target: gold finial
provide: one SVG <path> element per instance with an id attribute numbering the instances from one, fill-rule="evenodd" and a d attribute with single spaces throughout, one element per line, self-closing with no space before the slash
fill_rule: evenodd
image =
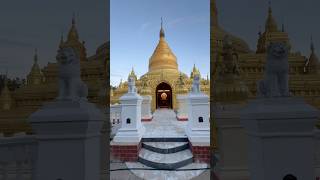
<path id="1" fill-rule="evenodd" d="M 271 1 L 269 1 L 268 16 L 265 26 L 265 30 L 268 32 L 277 32 L 278 30 L 278 28 L 275 20 L 272 15 Z"/>
<path id="2" fill-rule="evenodd" d="M 260 25 L 259 28 L 259 33 L 258 31 L 259 38 L 262 36 L 261 27 Z"/>
<path id="3" fill-rule="evenodd" d="M 75 23 L 75 14 L 73 13 L 72 21 L 72 25 L 69 31 L 67 39 L 67 42 L 74 41 L 79 41 L 79 38 Z"/>
<path id="4" fill-rule="evenodd" d="M 64 43 L 64 40 L 63 33 L 62 31 L 60 39 L 59 48 L 63 48 L 62 47 Z"/>
<path id="5" fill-rule="evenodd" d="M 269 8 L 268 9 L 269 14 L 273 14 L 272 13 L 271 1 L 268 1 Z"/>
<path id="6" fill-rule="evenodd" d="M 129 77 L 136 77 L 133 66 L 132 69 L 129 75 Z"/>
<path id="7" fill-rule="evenodd" d="M 193 72 L 198 72 L 198 70 L 195 65 L 195 63 L 193 67 Z"/>
<path id="8" fill-rule="evenodd" d="M 73 11 L 72 24 L 73 25 L 75 25 L 75 13 Z"/>
<path id="9" fill-rule="evenodd" d="M 314 47 L 313 38 L 311 34 L 311 44 L 310 47 L 313 54 L 315 49 Z"/>
<path id="10" fill-rule="evenodd" d="M 121 77 L 120 82 L 118 87 L 121 88 L 122 86 L 122 79 Z"/>
<path id="11" fill-rule="evenodd" d="M 165 35 L 163 27 L 163 19 L 161 16 L 161 25 L 160 34 L 160 38 L 164 37 L 163 38 L 166 36 Z"/>
<path id="12" fill-rule="evenodd" d="M 35 48 L 34 61 L 36 64 L 38 60 L 38 55 L 37 50 L 38 52 L 37 48 Z"/>

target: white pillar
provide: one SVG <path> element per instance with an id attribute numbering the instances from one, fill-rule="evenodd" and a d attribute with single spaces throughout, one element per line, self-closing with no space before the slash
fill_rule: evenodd
<path id="1" fill-rule="evenodd" d="M 33 177 L 36 180 L 41 180 L 45 179 L 52 180 L 61 179 L 96 180 L 100 180 L 100 140 L 102 123 L 105 116 L 95 105 L 84 100 L 77 101 L 65 100 L 61 100 L 48 103 L 30 116 L 29 121 L 38 141 L 37 160 L 35 167 L 35 173 Z"/>
<path id="2" fill-rule="evenodd" d="M 292 174 L 298 178 L 296 179 L 315 179 L 314 166 L 315 155 L 314 146 L 314 129 L 316 121 L 318 117 L 318 110 L 304 102 L 304 100 L 299 98 L 282 97 L 280 98 L 273 98 L 267 99 L 263 98 L 250 101 L 246 108 L 242 111 L 241 120 L 246 130 L 248 137 L 248 153 L 249 167 L 252 180 L 260 180 L 281 179 L 288 174 Z"/>
<path id="3" fill-rule="evenodd" d="M 177 116 L 178 120 L 188 120 L 188 95 L 184 95 L 181 94 L 177 95 L 178 107 Z"/>
<path id="4" fill-rule="evenodd" d="M 186 129 L 186 133 L 190 142 L 192 143 L 192 146 L 210 146 L 210 134 L 209 113 L 210 115 L 209 108 L 209 97 L 205 94 L 201 92 L 200 87 L 200 76 L 199 74 L 195 74 L 193 79 L 192 90 L 189 94 L 188 99 L 188 118 L 189 118 Z"/>
<path id="5" fill-rule="evenodd" d="M 188 118 L 189 118 L 186 129 L 186 132 L 190 142 L 194 145 L 204 145 L 209 146 L 210 144 L 210 135 L 209 114 L 209 100 L 208 96 L 202 93 L 192 93 L 192 91 L 189 95 L 188 99 L 188 113 Z"/>
<path id="6" fill-rule="evenodd" d="M 141 122 L 141 111 L 142 97 L 138 94 L 135 92 L 128 92 L 128 93 L 124 95 L 120 98 L 121 108 L 121 120 L 122 122 L 121 127 L 116 134 L 116 135 L 113 140 L 113 146 L 116 142 L 116 144 L 122 144 L 120 143 L 129 144 L 139 144 L 140 141 L 145 130 L 145 129 Z"/>
<path id="7" fill-rule="evenodd" d="M 142 104 L 141 112 L 142 120 L 149 121 L 152 119 L 151 108 L 151 103 L 152 97 L 149 95 L 145 95 L 147 96 L 142 96 L 143 99 Z"/>
<path id="8" fill-rule="evenodd" d="M 248 167 L 247 142 L 247 137 L 244 128 L 240 122 L 240 113 L 243 107 L 243 104 L 220 104 L 215 107 L 214 115 L 215 121 L 217 125 L 217 144 L 219 151 L 219 159 L 217 167 L 217 173 L 221 179 L 235 180 L 242 179 L 249 179 Z"/>

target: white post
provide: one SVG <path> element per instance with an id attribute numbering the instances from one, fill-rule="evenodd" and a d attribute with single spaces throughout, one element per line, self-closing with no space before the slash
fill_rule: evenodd
<path id="1" fill-rule="evenodd" d="M 314 141 L 314 130 L 315 124 L 318 118 L 318 110 L 311 106 L 305 103 L 303 99 L 287 97 L 281 97 L 277 98 L 263 98 L 250 101 L 246 108 L 242 112 L 241 120 L 246 130 L 248 138 L 248 151 L 250 172 L 252 180 L 260 180 L 281 179 L 288 174 L 291 174 L 297 177 L 297 179 L 315 179 L 315 172 L 314 162 L 315 158 Z"/>
<path id="2" fill-rule="evenodd" d="M 182 121 L 187 120 L 188 120 L 188 95 L 179 94 L 178 96 L 177 94 L 178 108 L 177 115 L 177 119 Z"/>
<path id="3" fill-rule="evenodd" d="M 121 120 L 122 122 L 121 127 L 116 134 L 116 135 L 113 140 L 113 145 L 122 143 L 127 144 L 135 145 L 139 144 L 145 129 L 141 122 L 141 111 L 142 97 L 138 94 L 137 94 L 134 82 L 134 78 L 129 77 L 129 88 L 128 93 L 127 93 L 121 97 L 120 96 L 121 110 Z"/>
<path id="4" fill-rule="evenodd" d="M 102 121 L 106 116 L 92 104 L 84 101 L 77 102 L 75 101 L 57 101 L 55 102 L 49 103 L 33 114 L 31 116 L 29 120 L 38 140 L 38 151 L 35 175 L 35 180 L 50 179 L 54 180 L 59 179 L 97 180 L 100 179 L 100 133 L 102 126 Z"/>
<path id="5" fill-rule="evenodd" d="M 145 95 L 147 96 L 142 96 L 143 99 L 142 104 L 141 112 L 142 120 L 145 121 L 151 121 L 152 117 L 151 110 L 151 103 L 152 97 L 149 95 Z"/>
<path id="6" fill-rule="evenodd" d="M 200 79 L 199 75 L 195 75 L 193 83 L 192 92 L 189 94 L 188 99 L 188 118 L 189 118 L 186 129 L 186 133 L 192 145 L 206 146 L 210 146 L 210 135 L 209 114 L 209 97 L 205 94 L 200 91 Z"/>
<path id="7" fill-rule="evenodd" d="M 100 172 L 101 168 L 100 155 L 101 132 L 103 121 L 106 118 L 104 113 L 93 104 L 88 102 L 86 98 L 87 94 L 87 89 L 85 84 L 81 81 L 80 74 L 79 58 L 73 48 L 64 48 L 59 50 L 57 57 L 59 65 L 59 80 L 60 84 L 59 91 L 59 97 L 54 101 L 46 104 L 28 118 L 36 137 L 38 143 L 36 163 L 33 178 L 36 180 L 58 180 L 56 179 L 69 180 L 73 179 L 82 180 L 100 180 Z"/>
<path id="8" fill-rule="evenodd" d="M 219 154 L 219 159 L 217 167 L 217 173 L 221 179 L 228 179 L 232 180 L 243 179 L 249 179 L 247 153 L 247 137 L 244 128 L 240 122 L 240 113 L 243 107 L 243 104 L 220 104 L 216 106 L 215 112 L 215 119 L 217 126 L 217 143 Z"/>

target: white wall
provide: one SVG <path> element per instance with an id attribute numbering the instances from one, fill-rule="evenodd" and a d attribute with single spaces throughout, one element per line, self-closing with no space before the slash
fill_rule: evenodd
<path id="1" fill-rule="evenodd" d="M 0 179 L 8 179 L 27 180 L 31 179 L 32 170 L 35 163 L 35 159 L 37 150 L 37 143 L 35 137 L 32 135 L 26 135 L 23 133 L 18 133 L 11 137 L 4 137 L 0 134 Z"/>
<path id="2" fill-rule="evenodd" d="M 316 172 L 315 170 L 316 174 L 316 177 L 320 177 L 320 129 L 316 129 L 315 132 L 315 149 L 316 157 L 315 162 Z"/>
<path id="3" fill-rule="evenodd" d="M 110 105 L 110 123 L 112 127 L 111 132 L 111 138 L 113 137 L 121 126 L 121 104 L 113 104 L 115 105 Z"/>

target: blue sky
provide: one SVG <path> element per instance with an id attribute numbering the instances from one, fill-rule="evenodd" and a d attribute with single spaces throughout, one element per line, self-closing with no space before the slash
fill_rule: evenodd
<path id="1" fill-rule="evenodd" d="M 148 62 L 158 42 L 161 18 L 163 16 L 163 22 L 167 42 L 177 57 L 180 71 L 190 74 L 194 63 L 200 70 L 202 76 L 206 76 L 210 71 L 210 23 L 209 0 L 126 0 L 111 0 L 110 23 L 110 36 L 111 44 L 110 55 L 111 61 L 110 66 L 111 70 L 110 75 L 110 81 L 112 85 L 117 85 L 121 78 L 125 81 L 133 66 L 136 73 L 139 77 L 148 71 Z"/>

